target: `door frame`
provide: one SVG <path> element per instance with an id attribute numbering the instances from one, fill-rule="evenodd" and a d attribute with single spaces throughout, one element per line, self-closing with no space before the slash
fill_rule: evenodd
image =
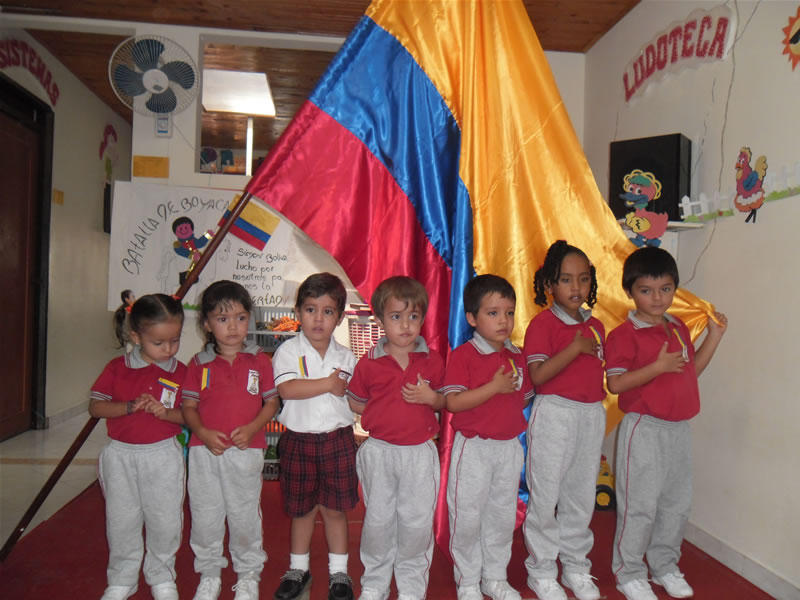
<path id="1" fill-rule="evenodd" d="M 37 234 L 34 259 L 33 280 L 34 317 L 32 346 L 33 356 L 31 390 L 31 428 L 44 430 L 48 425 L 45 409 L 47 342 L 47 317 L 48 313 L 50 236 L 54 114 L 49 105 L 0 72 L 0 110 L 30 129 L 39 136 L 41 148 L 38 176 L 40 180 Z"/>

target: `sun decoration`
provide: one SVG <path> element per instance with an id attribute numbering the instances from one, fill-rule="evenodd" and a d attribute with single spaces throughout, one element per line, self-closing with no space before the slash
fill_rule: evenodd
<path id="1" fill-rule="evenodd" d="M 782 54 L 789 54 L 789 59 L 792 65 L 793 71 L 800 61 L 800 7 L 798 7 L 797 14 L 789 19 L 789 25 L 781 30 L 787 35 L 782 42 L 786 45 Z"/>

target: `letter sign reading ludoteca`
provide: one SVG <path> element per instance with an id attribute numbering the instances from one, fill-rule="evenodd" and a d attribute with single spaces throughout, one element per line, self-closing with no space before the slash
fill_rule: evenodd
<path id="1" fill-rule="evenodd" d="M 687 68 L 693 68 L 703 63 L 723 60 L 729 52 L 736 32 L 735 19 L 731 10 L 724 6 L 719 6 L 707 11 L 700 9 L 693 11 L 685 20 L 672 23 L 667 29 L 660 32 L 649 42 L 642 47 L 637 55 L 628 63 L 623 74 L 623 83 L 626 102 L 639 95 L 652 83 L 660 80 L 668 73 L 675 73 Z"/>

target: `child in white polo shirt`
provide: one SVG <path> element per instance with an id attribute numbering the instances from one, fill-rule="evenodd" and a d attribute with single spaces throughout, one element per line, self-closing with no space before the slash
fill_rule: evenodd
<path id="1" fill-rule="evenodd" d="M 278 346 L 273 358 L 274 379 L 284 405 L 278 419 L 288 430 L 281 435 L 279 443 L 281 489 L 287 514 L 292 518 L 290 564 L 274 596 L 275 600 L 293 600 L 300 597 L 310 584 L 309 553 L 317 512 L 322 515 L 329 552 L 329 600 L 353 600 L 352 583 L 347 574 L 348 550 L 348 522 L 346 512 L 353 509 L 358 501 L 358 482 L 355 465 L 354 417 L 344 396 L 347 382 L 353 371 L 356 359 L 350 350 L 336 342 L 332 334 L 344 317 L 346 291 L 340 279 L 328 272 L 310 275 L 299 287 L 295 307 L 301 326 L 300 334 Z"/>

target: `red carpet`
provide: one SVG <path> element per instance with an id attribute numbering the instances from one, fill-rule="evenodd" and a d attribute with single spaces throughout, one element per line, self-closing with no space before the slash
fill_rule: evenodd
<path id="1" fill-rule="evenodd" d="M 51 518 L 38 526 L 20 541 L 0 568 L 0 586 L 3 598 L 24 599 L 99 599 L 104 589 L 107 554 L 104 519 L 104 502 L 99 486 L 95 483 Z M 695 591 L 695 598 L 703 600 L 730 599 L 741 600 L 772 598 L 690 544 L 684 543 L 681 567 Z M 289 520 L 282 511 L 277 482 L 265 481 L 262 499 L 266 550 L 270 557 L 262 575 L 261 598 L 270 600 L 280 577 L 288 567 Z M 596 512 L 592 524 L 596 544 L 590 556 L 603 598 L 625 600 L 615 588 L 610 566 L 615 514 Z M 327 596 L 327 551 L 321 524 L 315 532 L 311 555 L 311 568 L 314 581 L 310 600 L 325 600 Z M 178 589 L 183 600 L 191 600 L 199 577 L 193 570 L 193 557 L 188 544 L 189 521 L 187 509 L 183 544 L 177 555 Z M 437 550 L 434 559 L 428 594 L 428 600 L 456 600 L 451 567 Z M 527 598 L 536 597 L 525 585 L 524 559 L 526 555 L 520 529 L 515 536 L 512 560 L 509 569 L 509 582 Z M 350 514 L 350 574 L 354 580 L 357 594 L 359 589 L 358 580 L 362 572 L 358 551 L 363 504 Z M 231 600 L 235 575 L 229 566 L 223 573 L 223 590 L 220 600 Z M 136 600 L 152 598 L 144 580 L 140 578 L 139 591 L 132 597 Z M 660 600 L 668 598 L 661 588 L 653 586 Z"/>

